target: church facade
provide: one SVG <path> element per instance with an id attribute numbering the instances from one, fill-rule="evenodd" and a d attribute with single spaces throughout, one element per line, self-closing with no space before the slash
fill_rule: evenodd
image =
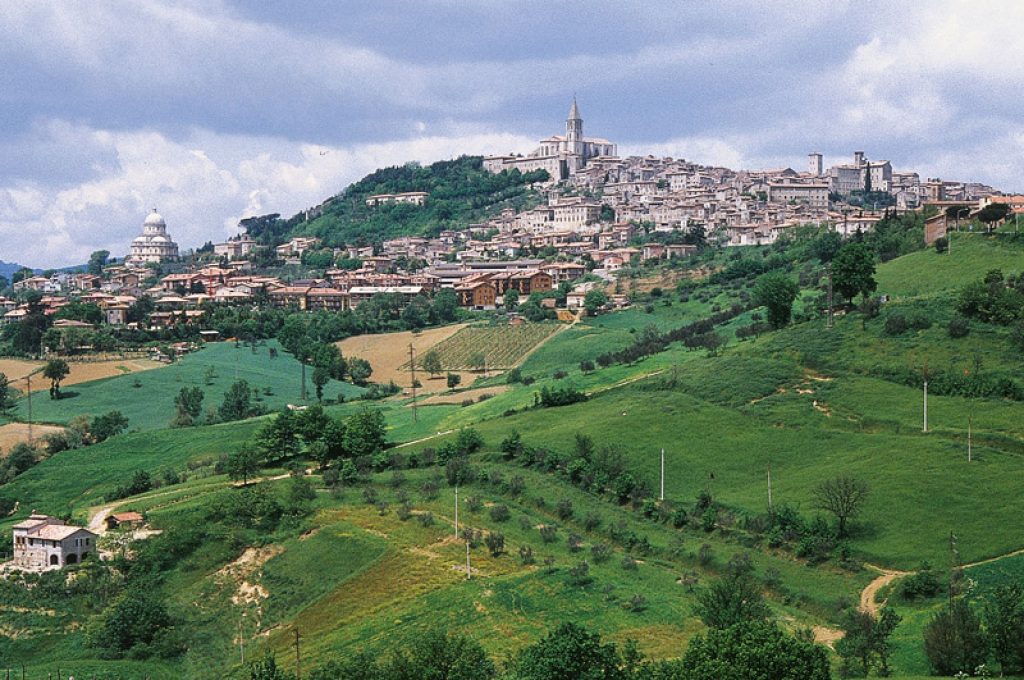
<path id="1" fill-rule="evenodd" d="M 129 253 L 125 260 L 126 264 L 133 265 L 142 265 L 152 262 L 158 263 L 177 259 L 179 255 L 178 246 L 170 237 L 163 217 L 155 209 L 146 218 L 143 225 L 143 233 L 132 241 Z"/>
<path id="2" fill-rule="evenodd" d="M 554 135 L 540 141 L 537 149 L 527 156 L 511 155 L 499 155 L 484 157 L 484 168 L 490 172 L 497 173 L 515 168 L 523 173 L 544 168 L 555 181 L 565 180 L 578 170 L 586 166 L 588 160 L 592 158 L 617 155 L 617 145 L 606 139 L 583 136 L 583 122 L 575 97 L 574 97 L 566 124 L 566 135 Z"/>

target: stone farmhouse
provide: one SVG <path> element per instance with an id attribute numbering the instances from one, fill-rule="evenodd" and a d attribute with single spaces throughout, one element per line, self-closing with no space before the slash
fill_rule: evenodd
<path id="1" fill-rule="evenodd" d="M 96 534 L 82 527 L 65 524 L 62 520 L 42 514 L 33 514 L 27 519 L 13 526 L 13 565 L 18 568 L 36 571 L 43 571 L 59 569 L 65 566 L 77 564 L 97 551 Z"/>

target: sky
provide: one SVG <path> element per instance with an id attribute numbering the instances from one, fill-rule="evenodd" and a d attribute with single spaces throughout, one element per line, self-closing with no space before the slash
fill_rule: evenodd
<path id="1" fill-rule="evenodd" d="M 378 167 L 471 154 L 530 152 L 541 138 L 562 131 L 573 95 L 578 99 L 586 133 L 618 142 L 620 155 L 651 153 L 740 169 L 783 167 L 805 170 L 807 152 L 823 152 L 826 166 L 847 161 L 855 149 L 926 177 L 987 182 L 1008 192 L 1024 188 L 1024 124 L 1016 97 L 1024 82 L 1024 2 L 975 0 L 738 2 L 495 0 L 248 2 L 226 0 L 61 2 L 0 0 L 0 259 L 46 268 L 79 264 L 98 248 L 122 258 L 148 211 L 156 206 L 183 249 L 236 234 L 239 218 L 274 212 L 287 216 L 319 203 Z"/>

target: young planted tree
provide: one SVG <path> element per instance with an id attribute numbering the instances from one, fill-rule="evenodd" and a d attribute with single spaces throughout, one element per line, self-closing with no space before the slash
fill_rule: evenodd
<path id="1" fill-rule="evenodd" d="M 200 387 L 196 386 L 192 387 L 182 387 L 175 399 L 175 405 L 177 410 L 177 414 L 174 422 L 178 425 L 183 426 L 192 425 L 199 417 L 201 413 L 204 394 Z"/>
<path id="2" fill-rule="evenodd" d="M 770 615 L 762 594 L 763 588 L 754 576 L 753 567 L 748 556 L 738 556 L 731 559 L 724 575 L 698 594 L 695 612 L 708 627 L 722 630 L 741 623 L 753 621 L 766 621 Z"/>
<path id="3" fill-rule="evenodd" d="M 596 316 L 599 311 L 604 308 L 608 301 L 607 294 L 601 288 L 596 288 L 587 292 L 584 297 L 584 308 L 589 316 Z"/>
<path id="4" fill-rule="evenodd" d="M 447 375 L 447 386 L 450 390 L 454 390 L 461 382 L 461 377 L 459 374 L 449 373 Z"/>
<path id="5" fill-rule="evenodd" d="M 519 293 L 514 288 L 510 288 L 504 293 L 503 300 L 503 304 L 505 311 L 510 313 L 515 311 L 519 303 Z"/>
<path id="6" fill-rule="evenodd" d="M 986 604 L 984 617 L 992 648 L 993 654 L 1000 665 L 1001 674 L 1006 675 L 1019 674 L 1024 671 L 1024 582 L 1017 582 L 998 587 Z"/>
<path id="7" fill-rule="evenodd" d="M 924 644 L 926 655 L 935 674 L 949 676 L 959 673 L 970 675 L 982 664 L 986 661 L 988 654 L 988 643 L 979 619 L 968 602 L 963 599 L 955 599 L 940 612 L 935 615 L 924 631 Z"/>
<path id="8" fill-rule="evenodd" d="M 261 457 L 256 449 L 248 445 L 243 445 L 240 449 L 230 454 L 226 462 L 226 471 L 229 477 L 233 481 L 241 481 L 243 486 L 247 485 L 250 479 L 256 476 L 259 471 L 261 463 Z"/>
<path id="9" fill-rule="evenodd" d="M 436 351 L 430 349 L 423 357 L 421 363 L 422 370 L 426 370 L 433 378 L 443 370 L 440 357 Z"/>
<path id="10" fill-rule="evenodd" d="M 820 483 L 813 491 L 814 504 L 816 508 L 832 513 L 837 519 L 837 532 L 840 539 L 846 537 L 847 533 L 848 522 L 860 513 L 868 496 L 869 489 L 867 484 L 861 480 L 847 476 L 840 476 Z"/>

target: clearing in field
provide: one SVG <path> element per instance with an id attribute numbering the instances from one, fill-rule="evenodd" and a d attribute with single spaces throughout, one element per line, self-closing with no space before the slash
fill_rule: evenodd
<path id="1" fill-rule="evenodd" d="M 83 362 L 67 361 L 71 372 L 62 382 L 62 386 L 66 386 L 162 367 L 166 364 L 146 359 L 113 359 L 98 361 Z M 24 391 L 25 387 L 24 379 L 26 375 L 45 365 L 45 362 L 27 361 L 12 359 L 0 359 L 0 373 L 4 373 L 20 391 Z M 33 378 L 35 389 L 48 389 L 50 383 L 39 375 Z"/>
<path id="2" fill-rule="evenodd" d="M 519 364 L 533 351 L 560 329 L 567 326 L 551 323 L 525 323 L 520 325 L 479 326 L 465 327 L 450 337 L 438 343 L 432 348 L 439 356 L 444 371 L 466 370 L 505 370 L 513 368 Z M 486 366 L 477 365 L 477 359 L 482 355 L 486 360 Z M 417 360 L 417 368 L 421 370 L 422 354 Z M 408 370 L 408 360 L 403 367 Z"/>
<path id="3" fill-rule="evenodd" d="M 5 425 L 0 426 L 0 456 L 6 455 L 16 444 L 28 441 L 28 423 L 10 423 Z M 43 436 L 56 432 L 60 432 L 64 428 L 48 425 L 34 424 L 32 428 L 33 439 L 38 442 Z"/>
<path id="4" fill-rule="evenodd" d="M 408 365 L 409 361 L 409 348 L 410 342 L 418 356 L 465 328 L 467 324 L 457 324 L 415 332 L 408 331 L 380 334 L 355 336 L 336 343 L 345 357 L 357 357 L 369 361 L 373 370 L 371 379 L 375 382 L 385 383 L 392 380 L 401 387 L 411 387 L 411 379 Z M 463 377 L 463 384 L 472 379 L 468 375 Z M 425 388 L 431 386 L 424 381 Z"/>

